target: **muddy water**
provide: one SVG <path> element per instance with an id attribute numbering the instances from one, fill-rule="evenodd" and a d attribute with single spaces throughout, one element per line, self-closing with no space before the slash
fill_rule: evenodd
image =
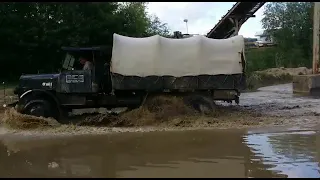
<path id="1" fill-rule="evenodd" d="M 259 111 L 270 115 L 287 116 L 291 117 L 296 116 L 319 115 L 320 111 L 320 98 L 301 96 L 292 93 L 292 83 L 289 84 L 284 84 L 272 86 L 264 87 L 259 89 L 255 92 L 250 92 L 241 94 L 240 99 L 240 104 L 247 109 Z"/>
<path id="2" fill-rule="evenodd" d="M 200 131 L 132 133 L 113 134 L 100 136 L 82 136 L 46 139 L 25 139 L 2 136 L 0 147 L 0 177 L 319 177 L 320 135 L 315 131 L 299 131 L 275 133 L 259 133 L 229 130 L 209 131 Z"/>

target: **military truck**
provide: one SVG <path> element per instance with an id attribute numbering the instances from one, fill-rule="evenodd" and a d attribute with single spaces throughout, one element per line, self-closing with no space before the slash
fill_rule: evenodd
<path id="1" fill-rule="evenodd" d="M 80 48 L 66 47 L 62 48 L 66 53 L 63 64 L 63 68 L 59 73 L 51 74 L 44 74 L 22 75 L 14 92 L 19 98 L 16 106 L 19 112 L 36 116 L 53 117 L 58 120 L 74 109 L 91 108 L 98 108 L 102 107 L 110 109 L 118 107 L 127 107 L 131 109 L 139 107 L 148 96 L 158 94 L 172 94 L 176 96 L 183 96 L 195 108 L 201 105 L 211 108 L 213 100 L 234 101 L 239 104 L 239 97 L 241 90 L 245 88 L 245 74 L 244 39 L 241 35 L 225 39 L 210 39 L 204 36 L 197 36 L 181 39 L 164 38 L 158 35 L 144 38 L 134 38 L 113 34 L 112 57 L 108 59 L 107 52 L 103 47 Z M 93 63 L 94 67 L 92 70 L 83 70 L 79 63 L 79 57 L 84 57 Z M 221 91 L 228 96 L 217 96 Z"/>

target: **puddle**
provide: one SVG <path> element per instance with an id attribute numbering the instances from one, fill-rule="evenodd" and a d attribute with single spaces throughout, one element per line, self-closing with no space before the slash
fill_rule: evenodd
<path id="1" fill-rule="evenodd" d="M 138 177 L 239 177 L 320 177 L 319 170 L 319 159 L 320 147 L 319 134 L 315 131 L 298 131 L 263 133 L 250 133 L 240 130 L 197 130 L 197 131 L 130 133 L 88 136 L 64 137 L 53 137 L 49 139 L 34 138 L 26 139 L 11 139 L 7 136 L 0 139 L 0 177 Z"/>
<path id="2" fill-rule="evenodd" d="M 315 131 L 302 131 L 298 132 L 287 132 L 264 134 L 252 134 L 247 136 L 246 139 L 247 144 L 254 154 L 250 161 L 259 162 L 267 166 L 271 166 L 267 169 L 280 174 L 282 174 L 289 178 L 319 178 L 320 174 L 319 161 L 320 145 L 317 139 L 320 135 Z M 256 175 L 253 175 L 249 174 L 248 177 Z"/>

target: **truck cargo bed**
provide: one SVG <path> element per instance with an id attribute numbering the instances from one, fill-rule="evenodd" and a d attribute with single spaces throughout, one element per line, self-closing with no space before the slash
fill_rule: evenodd
<path id="1" fill-rule="evenodd" d="M 133 90 L 152 91 L 175 90 L 212 90 L 217 89 L 240 90 L 245 88 L 245 77 L 244 73 L 245 69 L 244 44 L 244 40 L 243 36 L 237 36 L 226 39 L 212 39 L 202 36 L 197 36 L 184 39 L 173 39 L 162 37 L 158 35 L 144 38 L 133 38 L 114 34 L 112 56 L 110 69 L 112 82 L 112 86 L 114 90 Z"/>

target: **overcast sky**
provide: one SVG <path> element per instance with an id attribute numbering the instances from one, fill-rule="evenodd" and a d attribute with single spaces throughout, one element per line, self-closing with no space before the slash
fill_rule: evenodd
<path id="1" fill-rule="evenodd" d="M 184 19 L 188 19 L 188 32 L 191 34 L 205 34 L 209 32 L 216 24 L 227 12 L 236 2 L 149 2 L 148 7 L 148 13 L 158 16 L 161 20 L 163 22 L 167 23 L 171 31 L 181 31 L 182 33 L 186 33 L 186 25 L 183 21 Z M 264 6 L 255 13 L 256 17 L 248 19 L 241 28 L 239 34 L 245 37 L 254 37 L 255 33 L 261 31 L 262 29 L 261 21 L 264 9 Z"/>

